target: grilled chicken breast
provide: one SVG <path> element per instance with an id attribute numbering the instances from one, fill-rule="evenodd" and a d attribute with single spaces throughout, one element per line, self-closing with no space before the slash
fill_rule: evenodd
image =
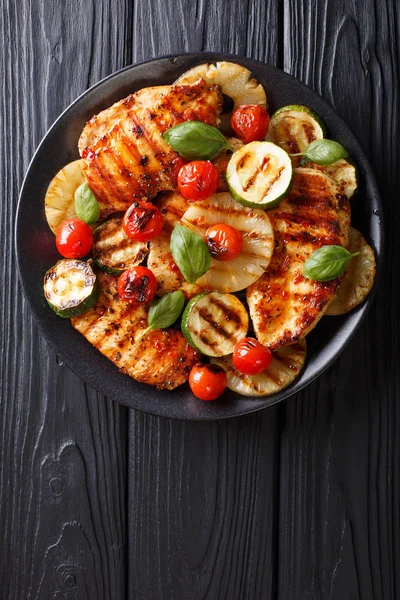
<path id="1" fill-rule="evenodd" d="M 308 280 L 302 276 L 304 262 L 315 250 L 325 245 L 347 245 L 350 222 L 350 207 L 347 197 L 341 194 L 333 180 L 324 174 L 315 170 L 304 168 L 295 169 L 292 189 L 287 197 L 282 201 L 278 207 L 268 212 L 275 233 L 275 249 L 270 265 L 262 277 L 247 289 L 247 300 L 256 335 L 259 341 L 271 349 L 296 342 L 310 331 L 324 314 L 334 296 L 340 282 L 340 278 L 324 283 Z"/>
<path id="2" fill-rule="evenodd" d="M 85 176 L 90 187 L 103 206 L 102 218 L 113 212 L 126 210 L 135 198 L 153 199 L 160 191 L 176 189 L 176 181 L 177 173 L 183 161 L 161 136 L 166 130 L 187 120 L 198 120 L 211 125 L 215 125 L 222 108 L 222 94 L 217 86 L 206 87 L 205 82 L 201 80 L 193 85 L 177 85 L 160 89 L 156 88 L 148 88 L 130 96 L 91 119 L 84 128 L 79 143 L 80 154 L 85 161 Z"/>
<path id="3" fill-rule="evenodd" d="M 153 385 L 159 389 L 173 389 L 182 384 L 187 380 L 191 367 L 200 360 L 198 353 L 187 344 L 181 332 L 171 328 L 164 330 L 152 330 L 142 335 L 147 327 L 147 307 L 129 304 L 117 295 L 117 277 L 99 272 L 101 291 L 97 304 L 84 314 L 71 319 L 72 325 L 91 343 L 108 358 L 124 373 L 141 382 Z"/>

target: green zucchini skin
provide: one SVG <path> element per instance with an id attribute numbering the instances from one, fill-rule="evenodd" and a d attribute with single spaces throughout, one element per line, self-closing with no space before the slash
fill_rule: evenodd
<path id="1" fill-rule="evenodd" d="M 139 265 L 146 257 L 148 252 L 148 247 L 146 243 L 140 242 L 136 242 L 127 237 L 122 227 L 122 218 L 118 217 L 114 217 L 104 222 L 95 229 L 93 236 L 94 240 L 93 245 L 93 258 L 96 264 L 100 269 L 109 274 L 118 276 L 131 267 Z"/>
<path id="2" fill-rule="evenodd" d="M 100 291 L 100 286 L 97 278 L 90 264 L 86 262 L 74 259 L 64 259 L 57 262 L 52 268 L 48 270 L 44 278 L 44 295 L 48 304 L 57 315 L 63 318 L 69 318 L 82 314 L 95 305 L 99 297 Z M 65 300 L 62 294 L 58 294 L 56 289 L 54 289 L 54 282 L 62 275 L 64 279 L 68 279 L 68 273 L 73 271 L 77 272 L 81 272 L 84 283 L 84 288 L 88 293 L 80 300 L 72 296 L 70 300 Z"/>

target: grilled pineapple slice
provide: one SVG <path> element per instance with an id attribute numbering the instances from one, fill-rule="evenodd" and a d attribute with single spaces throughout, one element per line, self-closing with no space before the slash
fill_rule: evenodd
<path id="1" fill-rule="evenodd" d="M 189 70 L 179 77 L 175 83 L 184 84 L 193 84 L 201 78 L 206 81 L 208 86 L 215 85 L 220 86 L 223 94 L 231 98 L 233 102 L 233 111 L 220 115 L 220 129 L 227 133 L 231 132 L 230 121 L 232 112 L 242 105 L 247 104 L 256 104 L 267 108 L 267 99 L 263 86 L 254 78 L 252 78 L 251 73 L 248 69 L 238 64 L 224 61 L 214 64 L 201 64 Z"/>
<path id="2" fill-rule="evenodd" d="M 309 162 L 306 166 L 309 168 L 320 170 L 333 179 L 338 186 L 341 192 L 346 195 L 349 200 L 352 197 L 358 188 L 358 178 L 357 169 L 350 161 L 343 159 L 341 159 L 331 164 L 324 166 Z"/>
<path id="3" fill-rule="evenodd" d="M 341 315 L 346 313 L 360 304 L 365 298 L 373 287 L 376 270 L 376 263 L 373 249 L 369 246 L 359 231 L 351 227 L 349 234 L 349 241 L 348 250 L 352 253 L 360 252 L 358 256 L 353 257 L 345 271 L 342 281 L 339 286 L 335 300 L 330 304 L 326 313 L 328 315 Z"/>
<path id="4" fill-rule="evenodd" d="M 219 365 L 227 372 L 227 387 L 240 395 L 254 397 L 271 395 L 289 386 L 300 373 L 304 365 L 306 357 L 306 343 L 304 339 L 294 344 L 280 347 L 272 352 L 272 361 L 269 367 L 262 373 L 255 375 L 246 375 L 236 370 L 232 362 L 231 356 L 216 358 L 212 358 L 211 362 Z"/>
<path id="5" fill-rule="evenodd" d="M 51 230 L 55 234 L 58 227 L 66 220 L 76 217 L 74 201 L 74 195 L 77 188 L 86 181 L 83 171 L 84 160 L 77 160 L 68 164 L 57 173 L 50 183 L 46 192 L 45 201 L 45 213 L 47 221 Z"/>
<path id="6" fill-rule="evenodd" d="M 185 211 L 180 223 L 204 238 L 207 230 L 210 226 L 223 223 L 235 228 L 243 235 L 243 244 L 241 253 L 235 259 L 224 262 L 212 258 L 209 270 L 195 282 L 200 286 L 225 293 L 234 292 L 247 288 L 250 284 L 255 282 L 267 269 L 274 250 L 274 233 L 268 216 L 265 211 L 246 207 L 235 201 L 229 193 L 218 193 L 205 200 L 194 203 Z"/>

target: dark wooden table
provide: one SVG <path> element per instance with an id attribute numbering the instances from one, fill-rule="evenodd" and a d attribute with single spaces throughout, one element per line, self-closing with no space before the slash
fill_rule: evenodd
<path id="1" fill-rule="evenodd" d="M 313 599 L 394 599 L 400 597 L 400 475 L 399 274 L 400 181 L 399 124 L 400 3 L 395 0 L 284 0 L 209 0 L 1 0 L 1 130 L 0 289 L 1 328 L 0 503 L 0 600 L 122 600 Z M 383 196 L 387 236 L 386 266 L 373 308 L 361 330 L 336 363 L 313 385 L 283 404 L 248 417 L 216 423 L 186 423 L 153 417 L 121 407 L 89 388 L 56 357 L 38 332 L 20 289 L 13 250 L 13 229 L 19 187 L 35 147 L 60 112 L 87 88 L 115 70 L 142 59 L 189 50 L 212 50 L 236 53 L 269 62 L 300 78 L 333 104 L 358 137 L 375 170 Z"/>

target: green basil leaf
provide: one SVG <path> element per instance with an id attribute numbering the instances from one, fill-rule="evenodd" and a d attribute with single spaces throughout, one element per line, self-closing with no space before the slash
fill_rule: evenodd
<path id="1" fill-rule="evenodd" d="M 316 250 L 306 261 L 303 268 L 303 276 L 309 279 L 316 281 L 323 282 L 332 280 L 342 275 L 351 259 L 356 254 L 352 254 L 347 250 L 341 246 L 333 245 L 327 245 Z"/>
<path id="2" fill-rule="evenodd" d="M 87 183 L 84 183 L 75 190 L 75 210 L 77 217 L 86 223 L 96 223 L 100 217 L 100 208 L 95 196 L 89 187 Z"/>
<path id="3" fill-rule="evenodd" d="M 172 325 L 180 315 L 183 309 L 185 302 L 185 297 L 182 291 L 175 291 L 164 296 L 152 304 L 149 310 L 148 317 L 148 329 L 164 329 Z"/>
<path id="4" fill-rule="evenodd" d="M 230 146 L 221 132 L 216 128 L 199 121 L 187 121 L 168 130 L 162 136 L 167 142 L 179 155 L 188 160 L 210 160 L 216 157 L 224 147 Z"/>
<path id="5" fill-rule="evenodd" d="M 320 139 L 311 142 L 304 153 L 305 158 L 319 165 L 329 165 L 339 160 L 348 156 L 348 152 L 342 145 L 335 141 L 327 139 Z"/>
<path id="6" fill-rule="evenodd" d="M 188 282 L 194 283 L 209 269 L 211 261 L 211 257 L 207 246 L 204 240 L 198 235 L 194 233 L 189 229 L 178 224 L 173 230 L 170 243 L 170 249 L 174 260 L 183 275 Z"/>

